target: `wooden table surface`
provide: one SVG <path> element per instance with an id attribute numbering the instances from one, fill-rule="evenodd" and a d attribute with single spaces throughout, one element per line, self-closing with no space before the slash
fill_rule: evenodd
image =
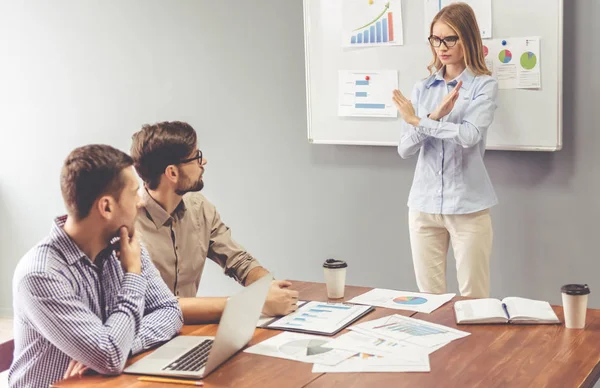
<path id="1" fill-rule="evenodd" d="M 414 313 L 408 311 L 379 308 L 362 318 L 360 322 L 396 313 L 441 324 L 472 333 L 468 337 L 454 341 L 430 355 L 431 373 L 312 373 L 312 364 L 239 352 L 233 357 L 203 380 L 206 387 L 311 387 L 363 387 L 367 386 L 388 387 L 545 387 L 592 387 L 600 375 L 600 310 L 588 310 L 586 330 L 568 330 L 562 325 L 456 325 L 452 301 L 430 314 Z M 53 387 L 103 387 L 107 388 L 132 387 L 158 387 L 162 384 L 137 381 L 137 376 L 124 374 L 116 377 L 107 377 L 96 375 L 73 378 L 55 383 Z M 294 281 L 294 288 L 298 290 L 302 300 L 328 301 L 324 284 Z M 216 335 L 217 324 L 186 326 L 182 329 L 182 335 Z M 280 333 L 275 330 L 257 329 L 249 347 Z M 347 286 L 344 300 L 348 300 L 372 288 Z M 559 319 L 563 320 L 562 307 L 554 307 Z M 149 353 L 136 356 L 128 361 L 128 365 Z"/>

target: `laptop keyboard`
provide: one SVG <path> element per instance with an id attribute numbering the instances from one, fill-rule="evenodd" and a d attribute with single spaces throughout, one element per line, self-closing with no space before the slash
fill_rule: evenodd
<path id="1" fill-rule="evenodd" d="M 170 364 L 162 369 L 166 371 L 198 371 L 204 367 L 207 361 L 209 352 L 213 344 L 213 340 L 207 339 L 199 344 Z"/>

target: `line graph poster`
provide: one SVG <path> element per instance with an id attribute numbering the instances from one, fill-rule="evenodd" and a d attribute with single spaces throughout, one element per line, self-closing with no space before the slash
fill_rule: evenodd
<path id="1" fill-rule="evenodd" d="M 342 23 L 342 47 L 360 48 L 365 47 L 399 45 L 403 45 L 403 32 L 401 6 L 401 0 L 343 0 Z"/>

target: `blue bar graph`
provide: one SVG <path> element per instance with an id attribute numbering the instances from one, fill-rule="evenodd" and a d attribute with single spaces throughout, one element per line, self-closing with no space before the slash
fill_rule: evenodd
<path id="1" fill-rule="evenodd" d="M 360 86 L 367 86 L 369 85 L 369 81 L 365 80 L 357 80 L 356 82 L 355 80 L 355 85 Z"/>
<path id="2" fill-rule="evenodd" d="M 319 305 L 316 307 L 321 308 L 329 308 L 347 310 L 351 308 L 350 306 L 338 305 Z M 366 91 L 365 94 L 366 96 Z"/>
<path id="3" fill-rule="evenodd" d="M 382 21 L 383 42 L 388 42 L 388 32 L 387 19 L 383 18 Z"/>
<path id="4" fill-rule="evenodd" d="M 362 31 L 354 30 L 357 31 L 355 35 L 350 36 L 350 44 L 364 44 L 385 43 L 394 42 L 394 33 L 393 12 L 389 11 L 380 13 L 379 18 L 364 26 Z"/>
<path id="5" fill-rule="evenodd" d="M 360 109 L 385 109 L 385 104 L 369 103 L 357 103 L 356 105 L 355 103 L 355 108 Z"/>
<path id="6" fill-rule="evenodd" d="M 309 312 L 322 313 L 326 313 L 331 312 L 331 310 L 315 309 L 310 309 Z"/>
<path id="7" fill-rule="evenodd" d="M 356 92 L 355 95 L 357 97 L 367 97 L 367 92 Z"/>

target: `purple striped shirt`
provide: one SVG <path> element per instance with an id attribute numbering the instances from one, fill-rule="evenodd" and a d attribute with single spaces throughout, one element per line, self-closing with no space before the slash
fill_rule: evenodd
<path id="1" fill-rule="evenodd" d="M 63 229 L 67 216 L 56 218 L 49 236 L 27 253 L 20 261 L 14 273 L 13 288 L 15 351 L 9 374 L 9 387 L 46 387 L 62 378 L 71 360 L 75 360 L 102 374 L 112 375 L 121 373 L 129 355 L 135 354 L 168 340 L 178 333 L 184 323 L 178 302 L 165 284 L 149 258 L 147 251 L 142 247 L 142 274 L 124 273 L 118 260 L 112 251 L 107 250 L 99 254 L 94 263 L 80 250 Z"/>

